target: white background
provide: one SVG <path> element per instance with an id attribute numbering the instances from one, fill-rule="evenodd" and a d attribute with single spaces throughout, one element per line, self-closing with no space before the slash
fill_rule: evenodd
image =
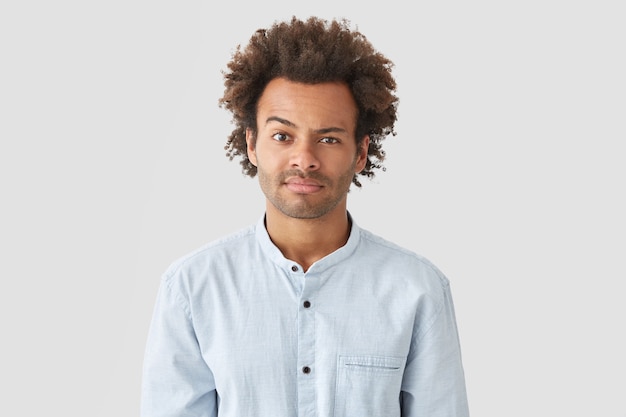
<path id="1" fill-rule="evenodd" d="M 624 299 L 626 232 L 625 212 L 626 17 L 620 1 L 389 1 L 351 2 L 227 2 L 99 1 L 4 2 L 0 9 L 0 171 L 1 191 L 0 371 L 2 416 L 138 416 L 142 353 L 160 275 L 170 262 L 198 246 L 258 220 L 264 203 L 255 181 L 242 176 L 239 165 L 225 158 L 223 147 L 232 128 L 229 115 L 216 104 L 223 90 L 221 72 L 237 43 L 245 43 L 256 29 L 293 16 L 347 17 L 382 52 L 395 62 L 400 102 L 397 136 L 387 140 L 387 170 L 349 195 L 349 206 L 359 225 L 431 258 L 450 278 L 455 299 L 473 417 L 626 416 L 626 303 Z"/>

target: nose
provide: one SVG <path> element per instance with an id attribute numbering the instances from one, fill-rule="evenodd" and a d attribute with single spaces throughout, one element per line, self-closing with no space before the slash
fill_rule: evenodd
<path id="1" fill-rule="evenodd" d="M 291 168 L 295 169 L 299 169 L 303 171 L 311 171 L 316 170 L 320 167 L 320 162 L 316 153 L 314 144 L 302 139 L 301 141 L 296 141 L 292 147 L 292 150 L 290 162 Z"/>

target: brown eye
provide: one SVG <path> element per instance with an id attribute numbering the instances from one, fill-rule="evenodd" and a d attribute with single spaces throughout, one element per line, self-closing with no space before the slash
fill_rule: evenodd
<path id="1" fill-rule="evenodd" d="M 285 134 L 281 133 L 277 133 L 272 136 L 272 138 L 275 140 L 279 142 L 283 142 L 287 140 L 288 140 L 288 136 Z"/>

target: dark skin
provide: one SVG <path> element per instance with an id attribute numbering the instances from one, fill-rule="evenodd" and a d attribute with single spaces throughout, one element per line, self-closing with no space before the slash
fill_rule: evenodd
<path id="1" fill-rule="evenodd" d="M 365 167 L 367 155 L 368 136 L 356 141 L 355 134 L 356 105 L 348 87 L 343 83 L 329 83 L 307 84 L 294 82 L 278 77 L 270 82 L 259 100 L 257 118 L 258 131 L 255 137 L 251 129 L 247 131 L 248 146 L 247 150 L 249 159 L 258 169 L 259 181 L 266 198 L 266 227 L 273 242 L 282 252 L 285 257 L 299 263 L 306 271 L 315 262 L 345 245 L 349 235 L 349 222 L 347 212 L 347 195 L 353 176 Z"/>
<path id="2" fill-rule="evenodd" d="M 248 156 L 246 133 L 251 129 L 254 137 L 257 127 L 256 123 L 259 98 L 271 80 L 280 77 L 307 84 L 317 84 L 327 82 L 341 82 L 347 86 L 356 104 L 355 139 L 358 143 L 368 136 L 367 157 L 363 169 L 353 175 L 352 181 L 354 185 L 360 187 L 359 177 L 373 177 L 376 170 L 381 169 L 385 155 L 381 143 L 388 135 L 395 135 L 394 127 L 398 102 L 395 92 L 396 84 L 391 72 L 392 62 L 375 50 L 367 39 L 357 31 L 350 29 L 347 21 L 327 21 L 313 17 L 303 21 L 294 18 L 290 21 L 277 23 L 268 29 L 261 29 L 256 32 L 245 47 L 238 47 L 224 73 L 224 94 L 219 102 L 221 106 L 232 113 L 235 128 L 229 137 L 225 148 L 230 159 L 239 158 L 244 174 L 255 177 L 258 169 Z"/>

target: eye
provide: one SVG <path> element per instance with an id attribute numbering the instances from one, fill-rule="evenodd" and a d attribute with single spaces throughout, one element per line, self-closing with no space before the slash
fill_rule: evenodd
<path id="1" fill-rule="evenodd" d="M 271 137 L 275 140 L 279 142 L 284 142 L 288 140 L 289 138 L 289 136 L 283 133 L 276 133 Z"/>
<path id="2" fill-rule="evenodd" d="M 330 144 L 339 143 L 339 140 L 335 138 L 331 137 L 322 137 L 324 138 L 320 139 L 320 142 L 327 144 Z"/>

